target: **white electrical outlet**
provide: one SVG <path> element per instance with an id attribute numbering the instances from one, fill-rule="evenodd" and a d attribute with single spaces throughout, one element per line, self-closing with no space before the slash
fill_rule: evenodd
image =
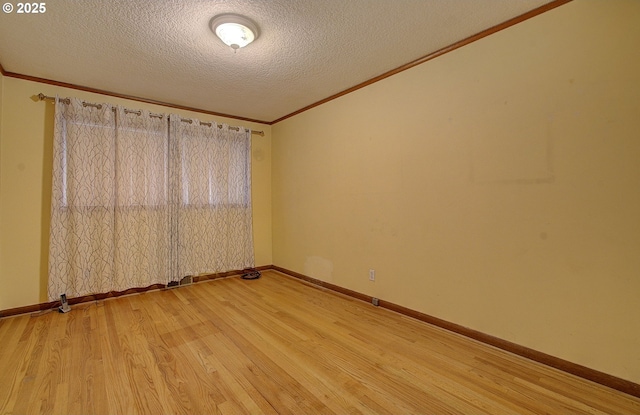
<path id="1" fill-rule="evenodd" d="M 374 269 L 370 269 L 369 272 L 369 280 L 371 281 L 375 281 L 375 271 Z"/>

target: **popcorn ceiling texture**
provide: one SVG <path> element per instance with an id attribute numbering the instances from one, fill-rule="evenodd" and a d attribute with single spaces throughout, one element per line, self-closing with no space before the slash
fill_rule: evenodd
<path id="1" fill-rule="evenodd" d="M 57 0 L 46 4 L 46 13 L 33 15 L 0 13 L 0 63 L 6 71 L 241 117 L 269 122 L 510 19 L 549 2 L 544 0 L 286 0 L 174 1 L 140 0 L 133 1 L 111 0 L 95 1 Z M 238 13 L 255 21 L 260 29 L 259 39 L 235 54 L 209 30 L 209 19 L 221 13 Z"/>

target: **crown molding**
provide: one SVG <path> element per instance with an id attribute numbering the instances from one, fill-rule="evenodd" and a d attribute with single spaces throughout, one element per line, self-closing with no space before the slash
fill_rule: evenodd
<path id="1" fill-rule="evenodd" d="M 270 122 L 266 121 L 211 111 L 198 108 L 149 99 L 95 88 L 79 85 L 53 80 L 12 72 L 3 71 L 1 72 L 4 76 L 56 86 L 109 96 L 119 98 L 156 105 L 177 109 L 190 111 L 219 117 L 223 117 L 262 124 L 270 125 Z"/>
<path id="2" fill-rule="evenodd" d="M 494 26 L 453 44 L 403 65 L 335 94 L 271 121 L 260 120 L 234 115 L 210 111 L 202 109 L 134 96 L 73 84 L 41 78 L 23 74 L 5 71 L 0 63 L 0 72 L 5 76 L 89 92 L 172 108 L 196 112 L 214 116 L 223 117 L 268 125 L 272 125 L 353 92 L 424 63 L 493 34 L 568 3 L 574 0 L 554 0 L 546 4 L 521 15 Z"/>
<path id="3" fill-rule="evenodd" d="M 568 3 L 574 0 L 555 0 L 542 6 L 492 27 L 446 47 L 422 57 L 370 79 L 352 87 L 316 102 L 275 120 L 269 123 L 272 125 L 333 100 L 409 69 L 424 63 L 462 47 L 500 31 Z"/>

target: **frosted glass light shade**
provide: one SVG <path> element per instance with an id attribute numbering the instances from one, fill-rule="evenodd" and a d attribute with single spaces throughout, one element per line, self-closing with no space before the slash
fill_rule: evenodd
<path id="1" fill-rule="evenodd" d="M 244 47 L 255 40 L 258 36 L 258 30 L 256 25 L 248 19 L 238 15 L 230 14 L 226 14 L 224 15 L 216 16 L 210 21 L 211 29 L 223 42 L 232 48 L 236 49 Z"/>

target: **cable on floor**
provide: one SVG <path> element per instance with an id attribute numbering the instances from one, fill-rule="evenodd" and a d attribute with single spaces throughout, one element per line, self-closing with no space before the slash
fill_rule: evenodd
<path id="1" fill-rule="evenodd" d="M 243 274 L 241 277 L 242 279 L 249 280 L 253 280 L 257 279 L 261 277 L 261 273 L 257 270 L 254 268 L 246 268 L 243 270 Z"/>

